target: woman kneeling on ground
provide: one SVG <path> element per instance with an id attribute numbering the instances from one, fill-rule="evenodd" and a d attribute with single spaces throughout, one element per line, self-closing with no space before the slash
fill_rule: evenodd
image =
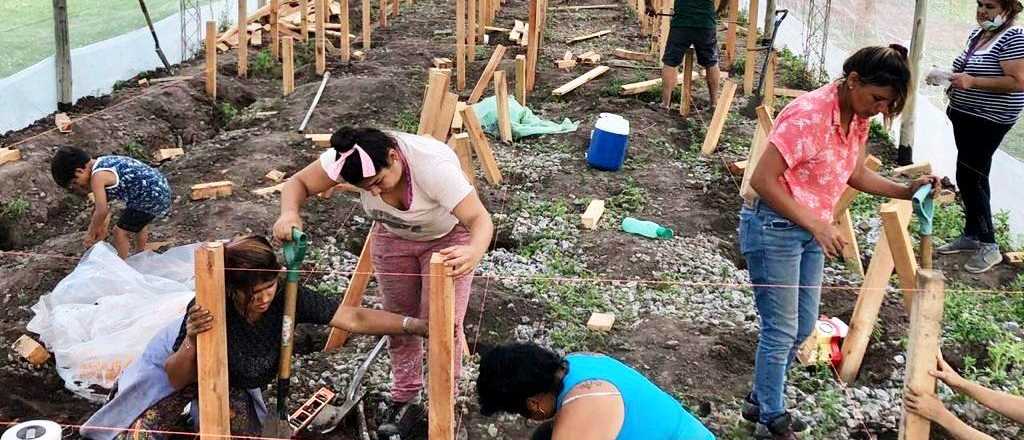
<path id="1" fill-rule="evenodd" d="M 281 240 L 289 240 L 292 227 L 301 227 L 299 209 L 307 197 L 327 190 L 344 181 L 358 191 L 363 209 L 376 224 L 372 231 L 372 261 L 384 300 L 384 309 L 399 314 L 425 318 L 429 309 L 429 265 L 433 253 L 441 253 L 446 265 L 453 267 L 456 347 L 462 346 L 462 329 L 472 282 L 472 272 L 487 251 L 494 229 L 490 216 L 463 172 L 457 157 L 450 147 L 432 138 L 397 132 L 383 132 L 377 129 L 344 127 L 335 132 L 330 139 L 331 148 L 287 182 L 282 192 L 281 214 L 274 227 L 274 236 Z M 422 422 L 424 411 L 419 403 L 423 382 L 423 344 L 419 338 L 392 335 L 389 346 L 392 376 L 391 403 L 381 422 L 379 432 L 386 438 L 394 434 L 411 432 Z M 454 350 L 455 375 L 460 376 L 462 350 Z"/>
<path id="2" fill-rule="evenodd" d="M 283 286 L 279 276 L 283 270 L 269 242 L 263 237 L 247 236 L 225 244 L 224 264 L 227 269 L 224 273 L 228 304 L 226 311 L 227 353 L 232 434 L 254 436 L 262 433 L 262 421 L 268 412 L 260 390 L 277 377 L 279 362 L 284 301 Z M 123 371 L 107 404 L 94 414 L 81 430 L 83 436 L 90 439 L 107 440 L 114 438 L 163 438 L 166 433 L 149 431 L 195 432 L 197 420 L 197 367 L 196 336 L 213 328 L 214 323 L 211 314 L 192 300 L 184 318 L 161 330 L 151 341 L 141 356 Z M 338 306 L 338 301 L 300 287 L 297 299 L 295 319 L 297 323 L 322 324 L 360 334 L 410 334 L 425 336 L 428 328 L 425 321 L 376 310 Z M 183 410 L 190 402 L 192 424 L 182 417 Z M 126 432 L 110 428 L 138 430 Z"/>
<path id="3" fill-rule="evenodd" d="M 531 420 L 545 421 L 533 435 L 533 439 L 644 440 L 714 440 L 714 435 L 672 397 L 637 371 L 608 356 L 588 353 L 574 353 L 564 357 L 532 343 L 516 343 L 497 347 L 483 354 L 480 365 L 477 389 L 481 413 L 486 416 L 499 412 L 518 414 Z"/>
<path id="4" fill-rule="evenodd" d="M 754 437 L 765 439 L 797 439 L 795 432 L 806 429 L 807 424 L 790 416 L 786 411 L 785 392 L 786 371 L 792 364 L 800 343 L 809 336 L 818 318 L 824 256 L 838 257 L 847 244 L 833 222 L 837 201 L 848 186 L 864 192 L 890 198 L 909 199 L 920 186 L 930 183 L 937 188 L 938 178 L 925 175 L 906 186 L 884 178 L 864 166 L 870 118 L 879 114 L 894 116 L 900 113 L 907 97 L 910 74 L 905 47 L 893 45 L 889 47 L 868 47 L 859 50 L 845 61 L 841 79 L 797 98 L 786 106 L 775 121 L 766 147 L 753 172 L 751 184 L 757 194 L 745 194 L 739 231 L 742 251 L 747 261 L 761 327 L 756 356 L 752 391 L 747 398 L 742 417 L 758 424 Z"/>

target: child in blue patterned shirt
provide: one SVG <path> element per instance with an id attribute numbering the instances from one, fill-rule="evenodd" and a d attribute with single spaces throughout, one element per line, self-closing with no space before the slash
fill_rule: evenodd
<path id="1" fill-rule="evenodd" d="M 84 243 L 91 247 L 95 242 L 106 239 L 108 233 L 106 221 L 109 211 L 108 199 L 120 200 L 126 204 L 114 229 L 114 245 L 121 258 L 126 258 L 131 248 L 128 233 L 136 234 L 136 250 L 144 250 L 148 240 L 148 226 L 154 219 L 165 216 L 169 210 L 171 201 L 171 190 L 165 177 L 157 170 L 133 158 L 122 156 L 102 156 L 94 159 L 80 149 L 73 147 L 62 147 L 55 155 L 51 163 L 51 173 L 58 186 L 82 195 L 93 192 L 95 201 L 94 211 Z"/>

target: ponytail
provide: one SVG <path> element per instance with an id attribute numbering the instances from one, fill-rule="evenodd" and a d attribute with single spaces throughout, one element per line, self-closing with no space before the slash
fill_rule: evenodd
<path id="1" fill-rule="evenodd" d="M 908 57 L 908 50 L 903 46 L 896 44 L 892 44 L 887 47 L 873 46 L 860 49 L 846 60 L 843 65 L 844 79 L 848 78 L 855 71 L 862 83 L 882 87 L 891 87 L 895 90 L 896 95 L 889 112 L 889 116 L 895 116 L 902 111 L 909 93 L 909 84 L 911 76 Z"/>
<path id="2" fill-rule="evenodd" d="M 348 126 L 339 129 L 333 133 L 330 139 L 330 145 L 337 153 L 339 157 L 351 151 L 357 145 L 366 152 L 371 161 L 374 168 L 378 173 L 389 165 L 388 158 L 389 151 L 397 146 L 396 141 L 384 132 L 374 128 L 356 128 Z M 339 175 L 344 181 L 356 185 L 364 179 L 362 159 L 361 154 L 352 154 L 346 158 Z"/>

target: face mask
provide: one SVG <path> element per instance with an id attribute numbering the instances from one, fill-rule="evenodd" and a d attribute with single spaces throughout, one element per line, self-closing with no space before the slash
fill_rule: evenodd
<path id="1" fill-rule="evenodd" d="M 1003 25 L 1006 21 L 1005 15 L 1001 14 L 991 20 L 987 20 L 980 23 L 982 28 L 983 28 L 987 31 L 993 31 L 997 29 Z"/>

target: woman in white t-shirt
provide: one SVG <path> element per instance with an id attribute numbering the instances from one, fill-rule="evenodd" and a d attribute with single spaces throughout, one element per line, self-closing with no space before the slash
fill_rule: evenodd
<path id="1" fill-rule="evenodd" d="M 292 227 L 302 227 L 299 210 L 307 197 L 327 190 L 342 182 L 355 186 L 366 214 L 377 223 L 372 232 L 372 257 L 377 279 L 383 294 L 385 309 L 402 315 L 425 318 L 429 309 L 429 277 L 429 265 L 432 253 L 439 252 L 455 274 L 455 323 L 456 347 L 462 346 L 462 328 L 470 291 L 473 270 L 488 249 L 494 230 L 490 216 L 461 169 L 458 158 L 447 145 L 432 138 L 397 132 L 386 133 L 376 129 L 344 127 L 331 136 L 331 148 L 287 181 L 282 191 L 281 214 L 274 226 L 274 236 L 281 240 L 290 240 Z M 392 405 L 383 422 L 385 438 L 406 428 L 407 423 L 419 418 L 409 416 L 422 411 L 418 398 L 423 386 L 422 372 L 423 340 L 415 335 L 391 336 L 390 347 L 392 374 Z M 460 374 L 462 350 L 454 350 L 456 375 Z"/>

